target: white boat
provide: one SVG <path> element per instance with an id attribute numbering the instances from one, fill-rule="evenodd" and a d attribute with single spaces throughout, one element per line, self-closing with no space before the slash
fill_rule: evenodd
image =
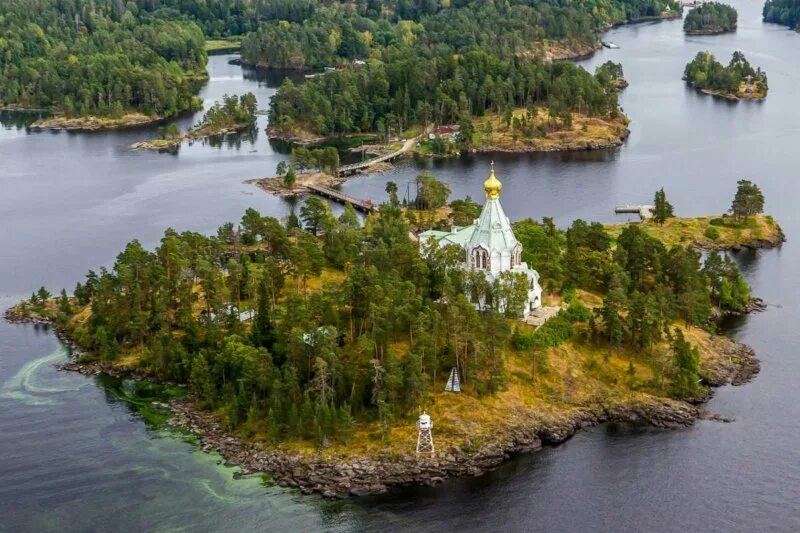
<path id="1" fill-rule="evenodd" d="M 616 44 L 612 42 L 608 41 L 601 41 L 601 44 L 605 47 L 611 49 L 619 49 L 620 47 Z"/>

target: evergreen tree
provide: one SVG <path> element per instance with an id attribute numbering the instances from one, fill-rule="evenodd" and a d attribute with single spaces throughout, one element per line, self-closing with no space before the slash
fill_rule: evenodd
<path id="1" fill-rule="evenodd" d="M 655 193 L 654 203 L 653 220 L 662 226 L 666 220 L 674 216 L 673 211 L 673 206 L 668 202 L 663 187 Z"/>
<path id="2" fill-rule="evenodd" d="M 290 165 L 288 169 L 283 176 L 283 182 L 286 188 L 293 188 L 297 180 L 295 171 L 293 165 Z"/>
<path id="3" fill-rule="evenodd" d="M 271 302 L 269 294 L 269 284 L 266 273 L 258 287 L 258 292 L 257 313 L 253 320 L 251 336 L 253 344 L 258 347 L 263 347 L 272 353 L 276 337 L 274 327 L 271 317 Z"/>
<path id="4" fill-rule="evenodd" d="M 682 331 L 676 328 L 671 343 L 671 348 L 673 353 L 675 368 L 674 387 L 679 394 L 695 394 L 699 386 L 699 372 L 700 368 L 699 364 L 700 360 L 698 348 L 690 343 L 686 340 Z"/>
<path id="5" fill-rule="evenodd" d="M 749 217 L 756 214 L 762 213 L 764 208 L 764 198 L 763 194 L 758 186 L 746 179 L 738 180 L 737 191 L 733 200 L 731 208 L 731 212 L 737 221 L 745 220 Z"/>

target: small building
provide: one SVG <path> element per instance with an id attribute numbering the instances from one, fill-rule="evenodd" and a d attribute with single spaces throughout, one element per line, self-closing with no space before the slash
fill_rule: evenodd
<path id="1" fill-rule="evenodd" d="M 523 274 L 528 282 L 528 292 L 523 317 L 527 317 L 531 311 L 541 307 L 541 289 L 538 272 L 522 261 L 522 245 L 516 239 L 509 219 L 506 215 L 500 202 L 500 194 L 503 184 L 495 177 L 493 164 L 487 179 L 483 184 L 486 195 L 486 201 L 479 217 L 472 225 L 464 227 L 454 227 L 449 231 L 428 230 L 420 234 L 420 244 L 424 245 L 431 239 L 435 240 L 439 247 L 454 245 L 464 249 L 464 268 L 485 272 L 487 280 L 491 283 L 498 279 L 503 272 Z M 475 302 L 476 308 L 484 309 L 484 302 Z"/>

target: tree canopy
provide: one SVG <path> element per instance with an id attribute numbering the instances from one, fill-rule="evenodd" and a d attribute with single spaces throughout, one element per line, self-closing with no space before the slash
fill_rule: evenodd
<path id="1" fill-rule="evenodd" d="M 735 8 L 729 5 L 717 2 L 706 2 L 697 7 L 692 9 L 686 16 L 684 20 L 684 32 L 692 34 L 705 34 L 731 32 L 736 30 L 738 14 Z"/>
<path id="2" fill-rule="evenodd" d="M 778 23 L 796 30 L 800 29 L 800 1 L 796 0 L 767 0 L 764 5 L 763 10 L 763 20 L 766 22 Z"/>
<path id="3" fill-rule="evenodd" d="M 205 59 L 203 31 L 191 21 L 169 19 L 140 9 L 134 1 L 127 4 L 110 0 L 41 1 L 7 0 L 0 7 L 0 104 L 60 110 L 69 115 L 120 115 L 131 110 L 167 118 L 197 106 L 195 96 L 197 89 L 191 77 L 205 77 Z"/>
<path id="4" fill-rule="evenodd" d="M 738 186 L 731 208 L 731 212 L 737 220 L 743 220 L 749 217 L 763 212 L 764 206 L 764 196 L 760 189 L 757 185 L 746 179 L 742 179 L 737 182 Z"/>

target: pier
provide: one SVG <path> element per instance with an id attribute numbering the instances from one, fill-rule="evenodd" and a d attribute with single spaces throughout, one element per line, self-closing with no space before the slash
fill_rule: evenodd
<path id="1" fill-rule="evenodd" d="M 390 161 L 400 156 L 412 148 L 418 140 L 418 136 L 413 138 L 406 140 L 401 148 L 393 152 L 372 158 L 368 160 L 356 163 L 346 165 L 339 167 L 339 175 L 342 176 L 350 175 L 366 169 L 380 163 Z"/>
<path id="2" fill-rule="evenodd" d="M 351 204 L 353 208 L 364 213 L 368 213 L 376 210 L 378 208 L 369 200 L 363 200 L 352 197 L 330 187 L 314 184 L 306 184 L 305 187 L 314 193 L 322 197 L 344 205 Z"/>
<path id="3" fill-rule="evenodd" d="M 615 207 L 615 213 L 634 213 L 638 214 L 641 220 L 646 220 L 652 217 L 655 206 L 650 205 L 639 204 L 641 205 L 627 205 L 619 206 Z"/>

